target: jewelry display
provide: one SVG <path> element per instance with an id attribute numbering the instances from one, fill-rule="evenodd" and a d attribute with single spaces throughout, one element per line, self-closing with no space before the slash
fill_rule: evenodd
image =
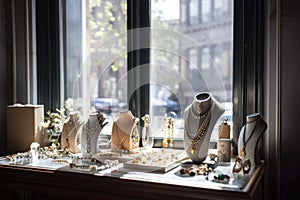
<path id="1" fill-rule="evenodd" d="M 137 127 L 137 123 L 140 122 L 138 118 L 134 117 L 131 111 L 123 111 L 125 112 L 120 112 L 120 114 L 117 120 L 113 122 L 112 132 L 111 141 L 111 145 L 113 150 L 118 151 L 121 149 L 127 150 L 131 150 L 139 147 L 139 132 Z"/>
<path id="2" fill-rule="evenodd" d="M 174 146 L 174 124 L 175 120 L 171 117 L 168 117 L 167 114 L 164 116 L 163 123 L 163 136 L 164 134 L 163 141 L 163 145 L 161 145 L 165 148 L 173 148 Z"/>
<path id="3" fill-rule="evenodd" d="M 218 155 L 212 153 L 208 155 L 208 159 L 206 159 L 201 163 L 206 164 L 210 167 L 210 169 L 211 167 L 213 171 L 217 166 L 218 166 L 220 161 L 218 160 L 220 160 Z"/>
<path id="4" fill-rule="evenodd" d="M 91 163 L 93 164 L 81 164 L 71 163 L 69 164 L 70 168 L 76 169 L 80 169 L 92 171 L 100 171 L 111 168 L 118 165 L 119 163 L 119 161 L 117 160 L 108 160 L 108 159 L 102 162 L 98 160 L 92 159 L 91 158 Z"/>
<path id="5" fill-rule="evenodd" d="M 53 143 L 51 146 L 47 147 L 39 148 L 39 159 L 45 159 L 50 158 L 57 159 L 65 157 L 69 155 L 69 153 L 67 149 L 60 149 L 59 146 L 58 146 Z"/>
<path id="6" fill-rule="evenodd" d="M 165 115 L 163 119 L 163 130 L 162 128 L 163 135 L 163 139 L 162 144 L 163 148 L 167 148 L 168 146 L 168 140 L 167 135 L 168 131 L 167 126 L 168 128 L 168 122 L 167 115 Z"/>
<path id="7" fill-rule="evenodd" d="M 228 184 L 230 180 L 230 176 L 229 176 L 226 174 L 219 174 L 216 176 L 215 174 L 213 181 L 219 183 Z"/>
<path id="8" fill-rule="evenodd" d="M 67 165 L 70 165 L 70 161 L 63 159 L 56 159 L 52 161 L 55 163 L 63 164 Z"/>
<path id="9" fill-rule="evenodd" d="M 146 114 L 146 115 L 142 117 L 142 119 L 144 123 L 144 125 L 142 129 L 142 143 L 143 147 L 150 147 L 152 148 L 154 141 L 153 137 L 151 133 L 150 126 L 150 118 L 149 114 Z"/>
<path id="10" fill-rule="evenodd" d="M 188 160 L 184 162 L 181 163 L 181 166 L 182 168 L 186 168 L 194 164 L 197 165 L 201 164 L 205 164 L 208 165 L 209 168 L 213 171 L 214 171 L 214 169 L 218 167 L 219 163 L 219 159 L 218 155 L 214 154 L 215 153 L 210 153 L 205 160 L 200 163 L 195 163 L 192 161 Z"/>
<path id="11" fill-rule="evenodd" d="M 220 159 L 220 163 L 223 164 L 229 165 L 231 160 L 231 148 L 232 142 L 230 138 L 230 126 L 227 122 L 228 120 L 225 116 L 222 120 L 221 124 L 218 127 L 219 132 L 217 144 L 218 155 Z"/>
<path id="12" fill-rule="evenodd" d="M 258 112 L 250 115 L 249 114 L 246 118 L 247 123 L 246 124 L 242 129 L 239 138 L 238 144 L 239 152 L 238 156 L 237 156 L 233 167 L 232 170 L 233 173 L 237 173 L 245 175 L 250 173 L 251 169 L 255 167 L 256 163 L 256 158 L 255 160 L 256 154 L 257 144 L 259 139 L 262 135 L 262 133 L 266 130 L 267 126 L 267 125 Z"/>
<path id="13" fill-rule="evenodd" d="M 26 152 L 18 153 L 6 156 L 5 158 L 12 162 L 21 160 L 26 159 L 31 159 L 31 154 L 29 150 L 28 152 Z"/>
<path id="14" fill-rule="evenodd" d="M 62 130 L 61 139 L 61 147 L 63 148 L 67 148 L 69 152 L 75 153 L 79 153 L 80 152 L 80 148 L 79 148 L 77 143 L 78 141 L 78 137 L 82 127 L 83 123 L 80 119 L 79 112 L 72 112 L 69 114 L 69 118 L 64 122 Z"/>
<path id="15" fill-rule="evenodd" d="M 201 124 L 199 129 L 197 130 L 194 138 L 190 138 L 190 140 L 189 140 L 191 144 L 190 153 L 193 154 L 194 154 L 195 150 L 195 146 L 200 142 L 202 138 L 205 134 L 207 130 L 207 127 L 210 121 L 211 115 L 210 110 L 207 111 L 209 112 L 207 112 L 203 115 L 202 116 L 206 116 Z M 188 134 L 192 133 L 192 132 L 188 130 L 188 127 L 185 131 L 185 134 L 190 135 Z M 184 126 L 189 127 L 187 124 Z M 187 123 L 188 121 L 188 117 L 186 122 Z M 201 116 L 200 117 L 199 119 L 201 119 Z"/>
<path id="16" fill-rule="evenodd" d="M 187 156 L 184 150 L 175 149 L 169 148 L 168 149 L 162 148 L 153 148 L 149 149 L 150 148 L 143 150 L 134 154 L 125 154 L 121 155 L 121 158 L 127 160 L 124 164 L 124 168 L 135 169 L 140 170 L 155 171 L 166 172 L 174 168 L 175 167 L 179 166 L 181 161 L 187 158 Z"/>
<path id="17" fill-rule="evenodd" d="M 93 126 L 90 125 L 90 121 L 89 120 L 85 126 L 84 125 L 84 129 L 86 140 L 86 147 L 85 152 L 88 153 L 88 154 L 92 152 L 91 147 L 91 138 L 94 134 L 97 128 L 98 129 L 101 127 L 97 124 L 93 124 L 95 125 Z"/>
<path id="18" fill-rule="evenodd" d="M 62 164 L 70 167 L 70 168 L 83 170 L 94 171 L 100 171 L 111 168 L 119 164 L 119 161 L 117 160 L 111 160 L 107 159 L 103 161 L 100 161 L 94 158 L 93 158 L 89 161 L 85 161 L 84 165 L 82 160 L 80 163 L 80 164 L 75 160 L 71 161 L 66 159 L 55 159 L 51 162 Z"/>
<path id="19" fill-rule="evenodd" d="M 184 112 L 184 147 L 188 156 L 193 162 L 198 163 L 202 162 L 206 159 L 209 145 L 210 138 L 214 127 L 219 118 L 225 111 L 225 110 L 217 100 L 209 93 L 205 92 L 195 95 L 194 101 L 191 104 L 187 106 Z"/>
<path id="20" fill-rule="evenodd" d="M 154 150 L 150 152 L 145 151 L 147 152 L 140 154 L 139 154 L 135 156 L 131 156 L 133 157 L 133 162 L 131 163 L 147 165 L 159 166 L 163 166 L 171 162 L 173 162 L 179 159 L 180 159 L 180 154 L 175 153 L 177 152 L 166 151 L 164 150 L 160 151 Z"/>
<path id="21" fill-rule="evenodd" d="M 87 121 L 83 126 L 83 128 L 81 138 L 81 152 L 83 157 L 86 158 L 91 158 L 93 154 L 97 154 L 97 144 L 99 135 L 102 129 L 107 123 L 105 118 L 102 113 L 98 112 L 94 112 L 89 115 L 89 119 Z"/>
<path id="22" fill-rule="evenodd" d="M 34 163 L 35 162 L 39 159 L 39 150 L 40 144 L 38 142 L 34 142 L 30 145 L 30 149 L 31 157 Z"/>
<path id="23" fill-rule="evenodd" d="M 208 166 L 208 164 L 192 164 L 182 168 L 179 171 L 180 175 L 187 175 L 191 176 L 200 175 L 208 175 L 211 171 L 212 173 L 212 169 Z"/>

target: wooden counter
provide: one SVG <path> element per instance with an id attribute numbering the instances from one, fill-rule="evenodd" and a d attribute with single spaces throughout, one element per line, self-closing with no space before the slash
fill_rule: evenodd
<path id="1" fill-rule="evenodd" d="M 165 174 L 157 175 L 153 173 L 145 173 L 145 179 L 142 172 L 137 172 L 137 174 L 141 173 L 141 176 L 132 176 L 120 168 L 113 169 L 108 173 L 96 173 L 77 171 L 73 169 L 68 169 L 62 168 L 58 169 L 36 166 L 31 166 L 4 164 L 0 164 L 0 199 L 41 199 L 45 200 L 50 199 L 73 199 L 71 200 L 81 199 L 164 199 L 168 200 L 173 199 L 228 199 L 232 200 L 237 199 L 262 199 L 262 182 L 265 165 L 264 162 L 255 170 L 246 186 L 242 188 L 238 188 L 222 187 L 222 184 L 217 185 L 217 187 L 211 187 L 208 182 L 199 185 L 196 178 L 182 177 L 173 177 L 175 172 L 178 168 L 171 171 Z M 147 175 L 152 178 L 146 178 Z"/>

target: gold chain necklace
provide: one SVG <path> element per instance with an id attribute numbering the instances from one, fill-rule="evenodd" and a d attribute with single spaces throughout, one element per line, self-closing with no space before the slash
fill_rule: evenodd
<path id="1" fill-rule="evenodd" d="M 193 117 L 194 118 L 200 120 L 198 119 L 202 119 L 206 117 L 207 117 L 208 113 L 209 112 L 206 112 L 203 114 L 200 113 L 199 116 L 195 114 L 192 108 L 192 106 L 190 110 L 192 111 L 190 112 Z"/>
<path id="2" fill-rule="evenodd" d="M 187 136 L 188 137 L 189 137 L 189 141 L 191 142 L 191 146 L 190 150 L 191 154 L 194 154 L 195 150 L 195 145 L 199 143 L 202 139 L 202 138 L 205 134 L 207 131 L 207 127 L 210 121 L 211 117 L 211 110 L 210 108 L 207 112 L 207 113 L 206 117 L 197 131 L 196 135 L 192 140 L 189 136 L 189 131 L 187 129 L 184 131 Z M 188 114 L 186 121 L 186 125 L 184 126 L 188 127 L 187 120 L 188 122 Z M 192 108 L 193 107 L 189 108 L 192 109 Z"/>

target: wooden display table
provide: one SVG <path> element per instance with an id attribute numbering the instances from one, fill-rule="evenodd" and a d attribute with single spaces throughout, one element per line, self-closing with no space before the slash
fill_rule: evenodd
<path id="1" fill-rule="evenodd" d="M 41 160 L 34 163 L 13 163 L 9 162 L 4 158 L 0 158 L 0 199 L 62 199 L 127 199 L 205 199 L 228 199 L 232 200 L 237 199 L 262 199 L 262 180 L 265 166 L 264 162 L 258 167 L 254 171 L 246 185 L 242 188 L 234 184 L 223 184 L 210 181 L 206 177 L 199 175 L 192 177 L 183 177 L 176 175 L 180 168 L 179 166 L 165 173 L 143 172 L 137 170 L 125 169 L 121 163 L 111 168 L 99 171 L 78 170 L 58 163 L 54 163 L 53 159 Z M 218 166 L 214 171 L 230 172 L 233 163 L 229 166 Z"/>

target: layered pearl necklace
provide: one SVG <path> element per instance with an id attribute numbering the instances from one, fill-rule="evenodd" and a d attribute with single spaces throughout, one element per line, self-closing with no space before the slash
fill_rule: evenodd
<path id="1" fill-rule="evenodd" d="M 189 109 L 186 120 L 185 121 L 185 131 L 184 131 L 191 144 L 190 153 L 193 154 L 194 154 L 195 150 L 195 146 L 200 142 L 205 134 L 206 134 L 208 125 L 210 121 L 211 117 L 211 106 L 208 111 L 203 114 L 199 113 L 201 114 L 198 116 L 193 112 L 193 107 L 192 105 Z M 204 119 L 202 123 L 199 120 L 199 127 L 196 133 L 191 132 L 193 131 L 188 130 L 189 124 L 188 126 L 189 117 L 190 113 L 193 117 L 194 118 L 198 120 L 203 119 Z M 191 135 L 195 135 L 194 139 L 193 137 L 192 139 Z M 199 106 L 200 108 L 200 105 Z M 201 112 L 201 109 L 200 110 Z"/>
<path id="2" fill-rule="evenodd" d="M 84 125 L 83 129 L 86 137 L 86 153 L 91 153 L 91 140 L 92 136 L 96 133 L 94 132 L 101 126 L 97 123 L 93 123 L 95 124 L 91 127 L 90 126 L 90 122 L 88 119 L 88 122 Z"/>

